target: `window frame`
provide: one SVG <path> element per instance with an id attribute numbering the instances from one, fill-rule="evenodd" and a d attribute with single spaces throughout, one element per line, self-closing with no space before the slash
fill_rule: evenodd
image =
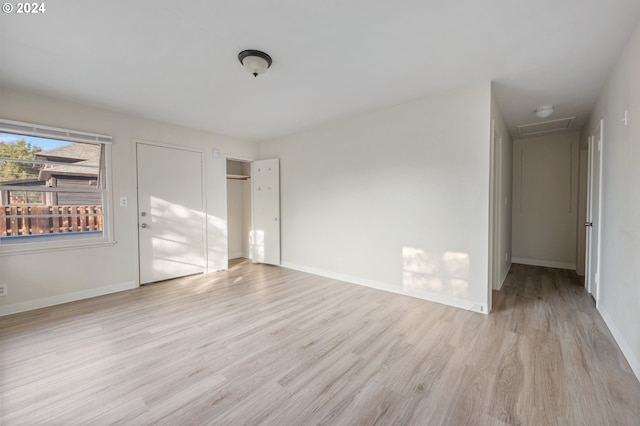
<path id="1" fill-rule="evenodd" d="M 44 191 L 36 191 L 21 189 L 12 189 L 7 191 L 7 197 L 8 201 L 7 205 L 34 205 L 38 206 L 44 204 Z M 15 203 L 11 202 L 14 193 L 19 193 L 22 192 L 26 194 L 24 196 L 27 201 L 24 203 Z M 33 192 L 40 192 L 40 201 L 36 203 L 29 202 L 29 193 Z"/>
<path id="2" fill-rule="evenodd" d="M 72 142 L 100 145 L 102 150 L 99 179 L 103 181 L 103 186 L 100 190 L 102 195 L 102 231 L 100 236 L 87 235 L 93 231 L 86 231 L 85 235 L 78 233 L 66 233 L 17 236 L 10 240 L 0 241 L 0 256 L 16 254 L 24 254 L 51 251 L 56 251 L 90 247 L 97 247 L 115 244 L 113 229 L 112 181 L 111 170 L 111 155 L 112 137 L 107 135 L 91 133 L 5 119 L 0 117 L 0 132 L 14 134 L 18 136 L 30 136 Z M 63 192 L 81 192 L 72 190 Z M 48 189 L 44 193 L 52 190 Z M 21 188 L 17 190 L 25 190 Z"/>

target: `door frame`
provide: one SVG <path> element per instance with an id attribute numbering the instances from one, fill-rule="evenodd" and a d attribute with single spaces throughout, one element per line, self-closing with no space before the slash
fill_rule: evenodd
<path id="1" fill-rule="evenodd" d="M 593 145 L 594 135 L 592 134 L 588 136 L 587 143 L 587 174 L 586 195 L 586 199 L 585 230 L 585 287 L 590 294 L 591 292 L 591 284 L 590 280 L 592 264 L 591 266 L 592 236 L 592 228 L 587 225 L 592 219 L 592 197 L 593 175 Z"/>
<path id="2" fill-rule="evenodd" d="M 502 285 L 502 270 L 501 266 L 503 261 L 502 256 L 503 249 L 502 244 L 502 239 L 503 235 L 502 228 L 502 201 L 504 197 L 502 188 L 503 170 L 503 137 L 498 129 L 494 124 L 493 140 L 494 150 L 493 155 L 494 165 L 493 163 L 494 195 L 493 199 L 494 241 L 494 271 L 493 290 L 500 290 Z"/>
<path id="3" fill-rule="evenodd" d="M 500 222 L 499 217 L 500 213 L 499 204 L 499 198 L 498 162 L 497 131 L 495 119 L 491 119 L 490 150 L 489 167 L 490 165 L 489 181 L 489 248 L 488 252 L 489 256 L 488 268 L 487 309 L 488 313 L 492 311 L 492 291 L 498 287 L 499 265 L 499 260 Z"/>
<path id="4" fill-rule="evenodd" d="M 209 256 L 208 221 L 207 219 L 208 215 L 207 205 L 206 171 L 205 150 L 199 148 L 156 141 L 152 141 L 136 138 L 132 138 L 132 153 L 135 187 L 136 226 L 137 265 L 137 285 L 141 286 L 141 277 L 140 236 L 140 226 L 139 228 L 140 211 L 138 187 L 138 145 L 141 144 L 164 148 L 200 153 L 201 171 L 201 177 L 203 225 L 203 242 L 204 256 L 203 273 L 207 273 L 209 269 Z"/>

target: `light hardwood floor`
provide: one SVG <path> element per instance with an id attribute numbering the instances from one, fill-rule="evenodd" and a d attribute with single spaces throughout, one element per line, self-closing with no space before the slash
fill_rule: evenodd
<path id="1" fill-rule="evenodd" d="M 252 265 L 246 261 L 234 263 L 229 271 L 165 282 L 111 295 L 0 318 L 0 425 L 201 425 L 316 425 L 384 424 L 389 425 L 640 425 L 640 386 L 586 292 L 568 271 L 514 265 L 503 290 L 494 294 L 494 312 L 488 316 L 272 266 Z"/>

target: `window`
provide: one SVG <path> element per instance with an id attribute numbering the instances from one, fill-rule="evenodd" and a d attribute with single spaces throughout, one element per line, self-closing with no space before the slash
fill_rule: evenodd
<path id="1" fill-rule="evenodd" d="M 5 249 L 19 245 L 38 248 L 34 245 L 58 246 L 61 242 L 67 244 L 71 241 L 73 245 L 109 241 L 107 211 L 109 198 L 107 181 L 111 137 L 36 125 L 0 119 L 0 248 Z"/>
<path id="2" fill-rule="evenodd" d="M 8 204 L 35 204 L 39 205 L 44 203 L 44 197 L 42 192 L 19 190 L 8 190 L 7 193 Z M 1 164 L 0 168 L 2 168 Z"/>

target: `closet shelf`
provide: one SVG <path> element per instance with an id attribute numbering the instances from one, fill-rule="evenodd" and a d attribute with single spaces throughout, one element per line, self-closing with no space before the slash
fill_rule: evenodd
<path id="1" fill-rule="evenodd" d="M 227 179 L 240 180 L 246 180 L 250 179 L 250 176 L 246 175 L 227 174 Z"/>

